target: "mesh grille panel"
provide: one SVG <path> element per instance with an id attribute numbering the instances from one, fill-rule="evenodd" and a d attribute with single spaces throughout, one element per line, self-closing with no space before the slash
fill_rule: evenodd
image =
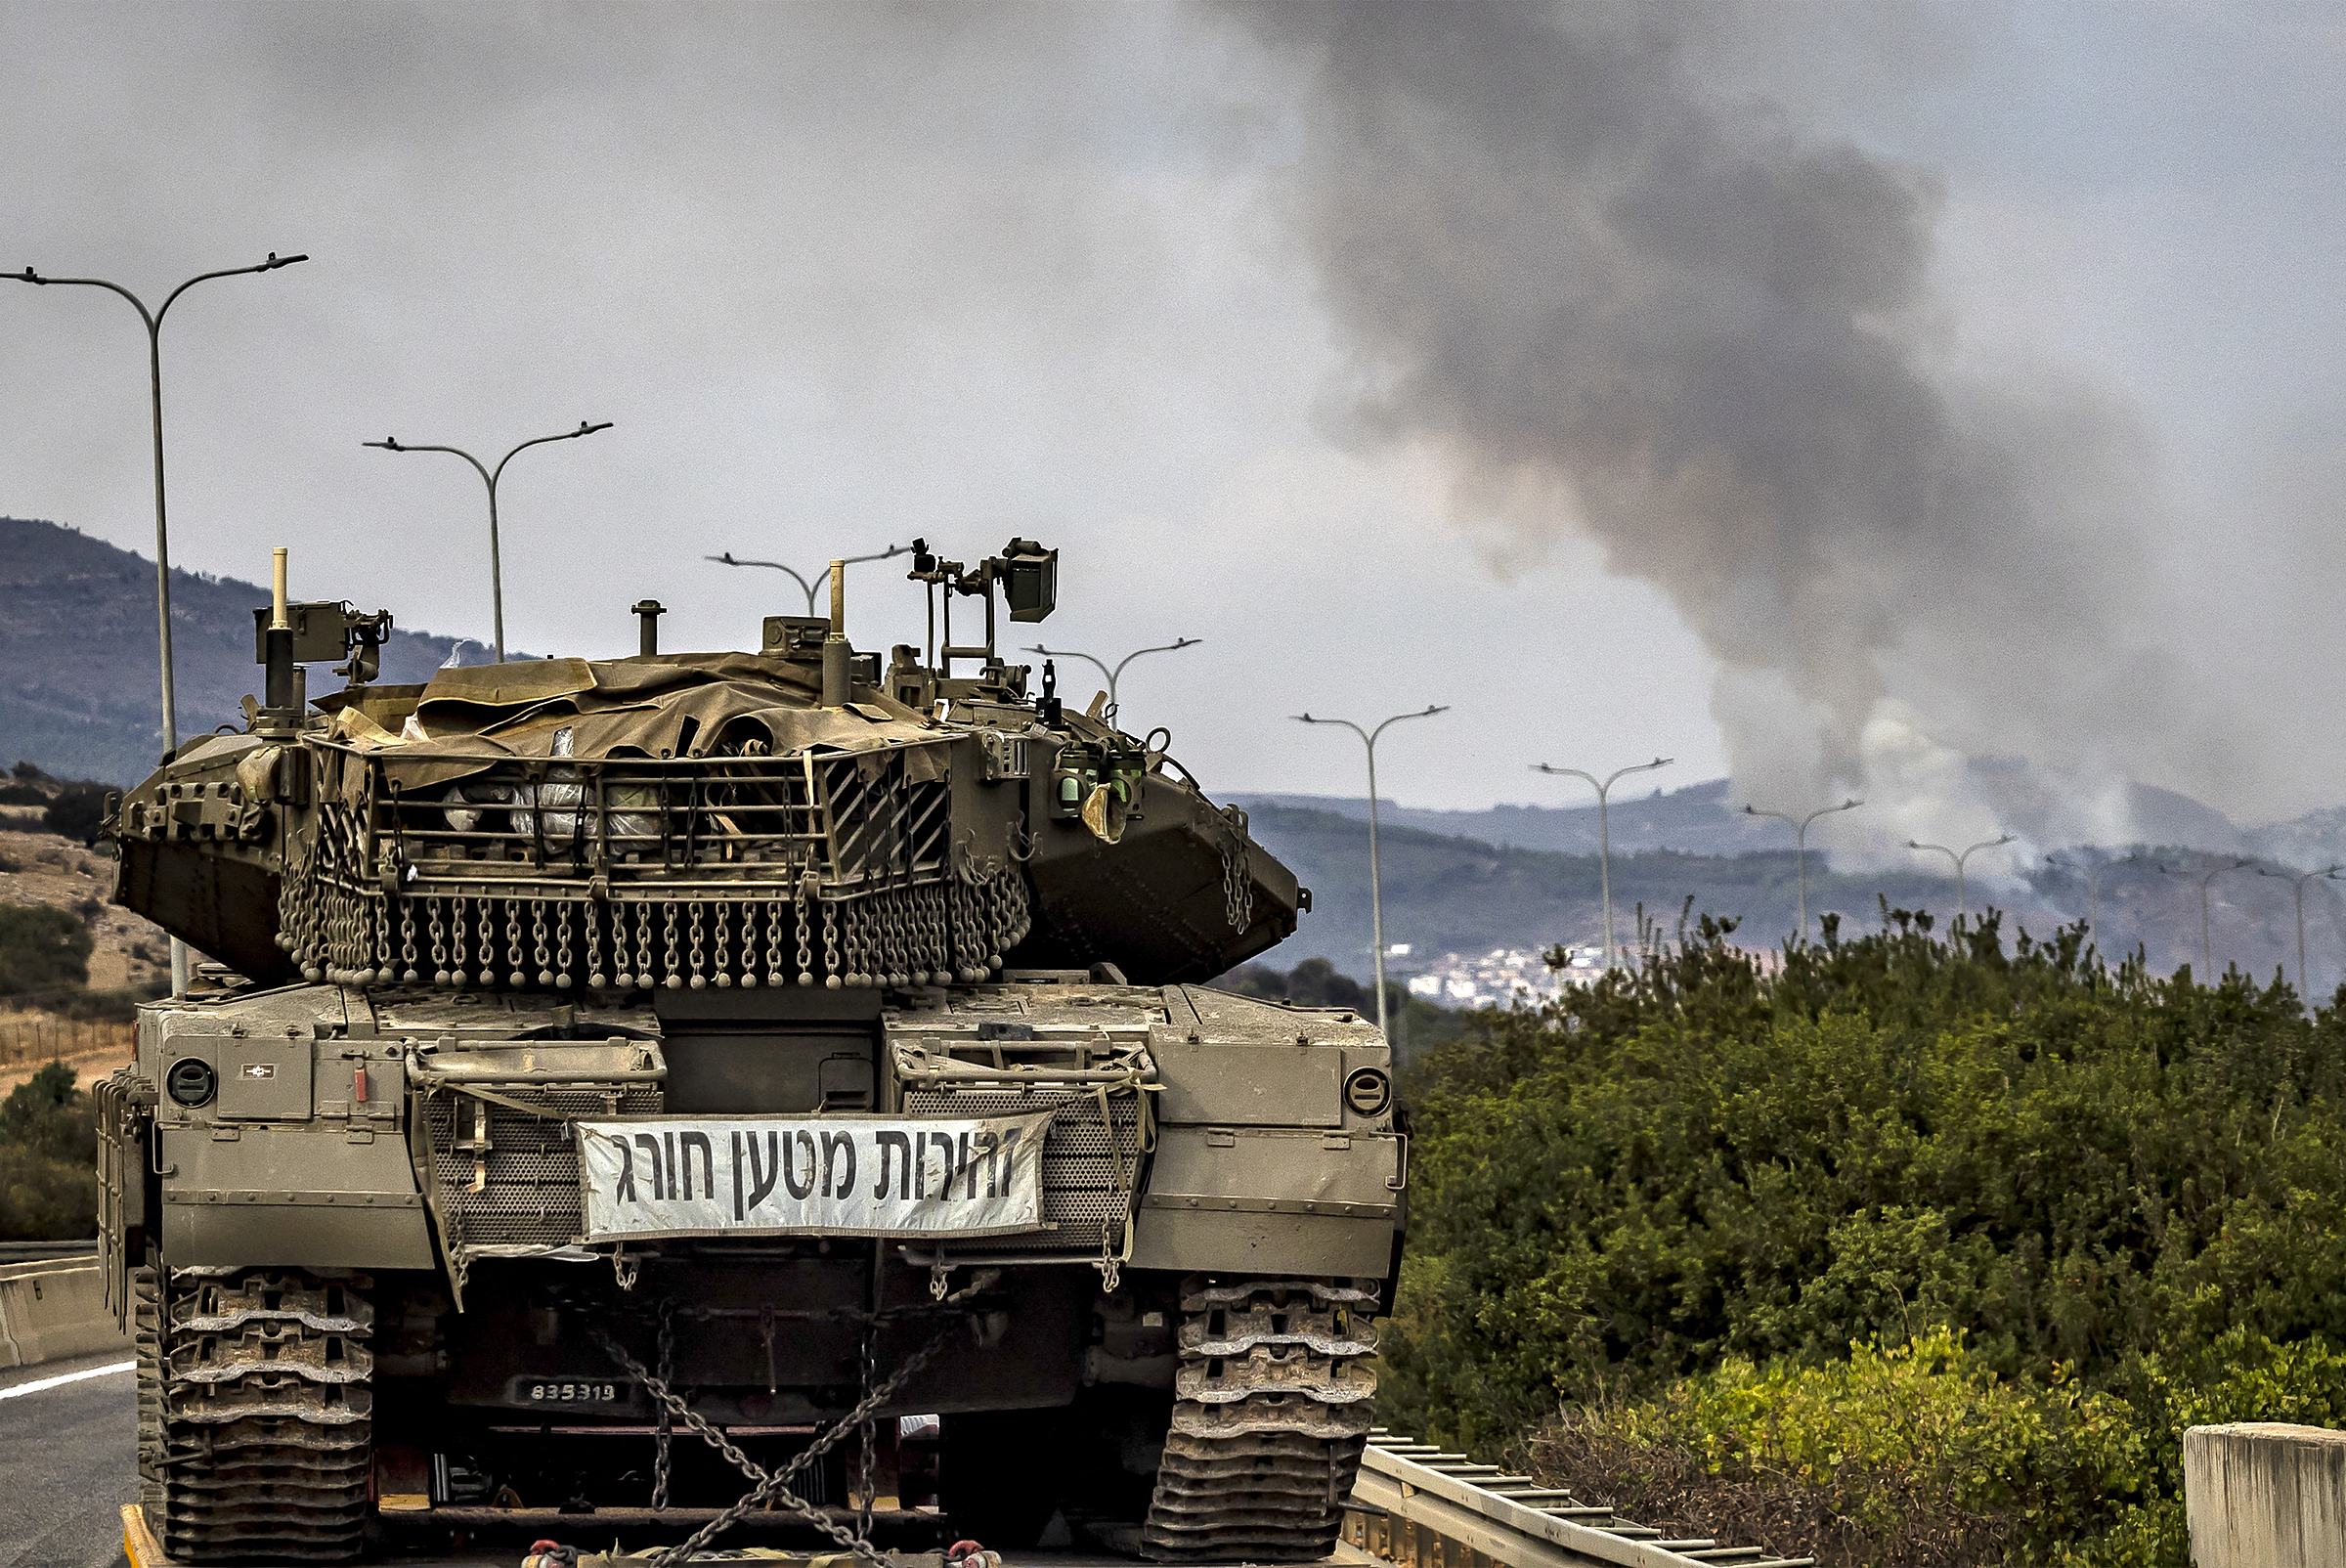
<path id="1" fill-rule="evenodd" d="M 1057 1111 L 1046 1135 L 1041 1169 L 1041 1217 L 1053 1230 L 987 1239 L 988 1250 L 1080 1250 L 1089 1252 L 1120 1246 L 1139 1176 L 1141 1105 L 1137 1092 L 1111 1092 L 1108 1098 L 1109 1119 L 1104 1122 L 1100 1099 L 1090 1094 L 923 1088 L 906 1090 L 902 1109 L 914 1116 L 958 1117 L 1023 1114 L 1051 1108 Z"/>
<path id="2" fill-rule="evenodd" d="M 562 1246 L 583 1239 L 578 1150 L 569 1125 L 455 1094 L 432 1096 L 424 1109 L 436 1200 L 454 1253 L 460 1258 L 480 1247 L 513 1245 Z M 558 1112 L 592 1117 L 656 1114 L 663 1109 L 662 1090 L 650 1084 L 609 1089 L 549 1088 L 524 1085 L 498 1085 L 500 1096 Z M 483 1117 L 489 1148 L 464 1147 L 477 1142 Z"/>

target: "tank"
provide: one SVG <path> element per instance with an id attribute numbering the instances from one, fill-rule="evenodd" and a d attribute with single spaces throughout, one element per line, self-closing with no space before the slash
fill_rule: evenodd
<path id="1" fill-rule="evenodd" d="M 656 603 L 641 602 L 638 655 L 443 669 L 421 686 L 376 682 L 387 615 L 285 596 L 255 612 L 264 688 L 243 728 L 186 744 L 113 810 L 119 899 L 211 957 L 188 994 L 143 1008 L 135 1063 L 100 1087 L 102 1231 L 110 1303 L 138 1343 L 141 1501 L 169 1556 L 181 1561 L 348 1561 L 382 1545 L 510 1525 L 566 1540 L 817 1521 L 844 1541 L 936 1520 L 992 1547 L 1030 1546 L 1055 1513 L 1095 1544 L 1162 1561 L 1312 1561 L 1329 1552 L 1370 1422 L 1374 1326 L 1400 1258 L 1409 1145 L 1384 1039 L 1354 1012 L 1274 1006 L 1202 983 L 1292 933 L 1310 895 L 1176 761 L 1164 729 L 1134 737 L 1098 697 L 1080 711 L 995 652 L 996 617 L 1039 622 L 1056 604 L 1056 552 L 1021 539 L 975 566 L 914 554 L 932 608 L 924 640 L 880 657 L 850 644 L 838 568 L 829 617 L 769 616 L 754 652 L 660 653 Z M 308 701 L 302 672 L 333 659 L 345 688 Z"/>

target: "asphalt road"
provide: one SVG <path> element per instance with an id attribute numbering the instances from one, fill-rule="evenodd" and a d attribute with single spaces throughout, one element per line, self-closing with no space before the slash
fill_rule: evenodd
<path id="1" fill-rule="evenodd" d="M 104 1568 L 124 1562 L 119 1506 L 138 1498 L 135 1465 L 135 1378 L 123 1352 L 113 1352 L 0 1372 L 0 1568 Z M 115 1366 L 121 1369 L 46 1387 L 29 1387 L 50 1378 Z"/>

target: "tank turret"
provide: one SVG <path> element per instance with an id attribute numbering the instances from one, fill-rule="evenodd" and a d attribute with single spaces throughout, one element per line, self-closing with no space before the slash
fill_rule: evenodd
<path id="1" fill-rule="evenodd" d="M 1027 688 L 1027 670 L 1004 664 L 993 647 L 995 590 L 1018 620 L 1051 611 L 1056 553 L 1017 540 L 973 571 L 923 553 L 913 575 L 945 600 L 944 642 L 927 651 L 899 644 L 887 665 L 847 643 L 843 618 L 767 617 L 757 652 L 552 659 L 443 670 L 419 687 L 368 679 L 390 619 L 330 603 L 288 604 L 279 657 L 246 730 L 192 742 L 120 804 L 121 901 L 249 979 L 556 989 L 841 987 L 978 980 L 1006 968 L 1114 965 L 1136 982 L 1206 980 L 1291 934 L 1306 893 L 1247 834 L 1243 812 L 1212 805 L 1155 732 L 1145 740 Z M 344 659 L 351 685 L 297 711 L 286 672 L 319 658 Z M 953 644 L 951 599 L 975 592 L 986 605 L 983 643 Z"/>

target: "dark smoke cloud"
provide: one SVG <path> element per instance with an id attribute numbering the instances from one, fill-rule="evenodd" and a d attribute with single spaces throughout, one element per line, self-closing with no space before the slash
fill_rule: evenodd
<path id="1" fill-rule="evenodd" d="M 1357 352 L 1345 419 L 1358 439 L 1431 446 L 1453 464 L 1459 516 L 1499 526 L 1498 548 L 1531 551 L 1573 526 L 1594 533 L 1614 569 L 1660 585 L 1727 668 L 1714 695 L 1741 787 L 1787 806 L 1874 791 L 1874 842 L 1986 823 L 1965 756 L 2015 752 L 2107 798 L 2114 770 L 2160 772 L 2150 696 L 2166 678 L 2131 641 L 2152 594 L 2133 542 L 2152 504 L 2145 447 L 2124 410 L 2075 386 L 1968 383 L 1945 366 L 1946 326 L 1930 281 L 1940 192 L 1929 174 L 1801 130 L 1778 109 L 1713 87 L 1690 61 L 1688 29 L 1736 20 L 1718 9 L 1401 3 L 1246 9 L 1236 15 L 1304 73 L 1304 132 L 1291 193 L 1332 313 Z"/>

